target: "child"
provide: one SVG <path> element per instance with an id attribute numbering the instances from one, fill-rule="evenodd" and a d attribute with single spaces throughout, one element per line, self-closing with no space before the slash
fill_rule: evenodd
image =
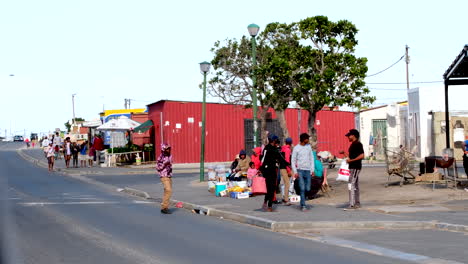
<path id="1" fill-rule="evenodd" d="M 94 159 L 96 153 L 95 148 L 93 144 L 90 144 L 90 146 L 88 155 L 89 157 L 88 156 L 89 165 L 88 163 L 88 168 L 93 167 L 93 163 Z"/>
<path id="2" fill-rule="evenodd" d="M 164 193 L 161 205 L 161 214 L 171 214 L 168 208 L 170 199 L 172 192 L 172 161 L 171 148 L 169 144 L 162 143 L 161 146 L 161 153 L 157 160 L 157 166 L 156 168 L 160 176 L 160 179 L 164 187 Z"/>
<path id="3" fill-rule="evenodd" d="M 71 150 L 73 162 L 73 166 L 74 168 L 78 168 L 78 155 L 80 151 L 80 149 L 76 142 L 73 142 L 72 145 Z"/>
<path id="4" fill-rule="evenodd" d="M 88 159 L 87 154 L 88 149 L 87 147 L 88 141 L 86 141 L 81 144 L 79 155 L 80 164 L 82 168 L 85 167 Z"/>
<path id="5" fill-rule="evenodd" d="M 258 175 L 258 171 L 254 162 L 250 162 L 249 164 L 249 168 L 247 172 L 247 183 L 249 187 L 252 185 L 252 181 L 253 177 L 257 176 Z"/>

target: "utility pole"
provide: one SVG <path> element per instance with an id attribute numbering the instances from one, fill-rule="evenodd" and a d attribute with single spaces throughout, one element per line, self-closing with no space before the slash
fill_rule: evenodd
<path id="1" fill-rule="evenodd" d="M 76 124 L 75 123 L 75 109 L 74 98 L 76 95 L 77 94 L 72 94 L 72 100 L 73 116 L 72 125 Z"/>
<path id="2" fill-rule="evenodd" d="M 124 99 L 125 103 L 125 109 L 130 109 L 131 107 L 131 99 L 126 99 L 128 98 Z"/>
<path id="3" fill-rule="evenodd" d="M 127 99 L 126 98 L 124 99 L 125 103 L 124 106 L 125 104 L 125 109 L 129 109 L 127 107 Z"/>
<path id="4" fill-rule="evenodd" d="M 128 109 L 131 109 L 131 99 L 127 99 L 128 101 Z"/>
<path id="5" fill-rule="evenodd" d="M 407 90 L 409 90 L 409 64 L 410 60 L 408 52 L 409 48 L 407 44 L 405 48 L 405 53 L 406 69 L 406 76 L 407 86 Z"/>

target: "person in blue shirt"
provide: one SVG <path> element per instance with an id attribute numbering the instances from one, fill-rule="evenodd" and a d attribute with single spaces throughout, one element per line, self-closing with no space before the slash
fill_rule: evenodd
<path id="1" fill-rule="evenodd" d="M 463 143 L 463 148 L 464 152 L 463 159 L 463 164 L 466 175 L 468 176 L 468 140 L 465 140 Z"/>

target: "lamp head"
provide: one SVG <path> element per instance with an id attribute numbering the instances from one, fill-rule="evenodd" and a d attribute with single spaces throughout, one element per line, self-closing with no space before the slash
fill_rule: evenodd
<path id="1" fill-rule="evenodd" d="M 257 24 L 250 24 L 248 27 L 248 29 L 250 36 L 254 37 L 257 36 L 258 32 L 259 32 L 260 28 Z"/>
<path id="2" fill-rule="evenodd" d="M 210 70 L 210 68 L 211 64 L 209 62 L 205 61 L 200 63 L 200 68 L 201 72 L 206 73 Z"/>

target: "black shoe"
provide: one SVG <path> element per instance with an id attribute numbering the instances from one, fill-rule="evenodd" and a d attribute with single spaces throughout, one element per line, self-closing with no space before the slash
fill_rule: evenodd
<path id="1" fill-rule="evenodd" d="M 281 204 L 282 202 L 277 200 L 272 203 L 274 204 Z"/>
<path id="2" fill-rule="evenodd" d="M 164 208 L 166 209 L 161 209 L 161 213 L 164 214 L 173 214 L 168 210 L 170 209 Z"/>

